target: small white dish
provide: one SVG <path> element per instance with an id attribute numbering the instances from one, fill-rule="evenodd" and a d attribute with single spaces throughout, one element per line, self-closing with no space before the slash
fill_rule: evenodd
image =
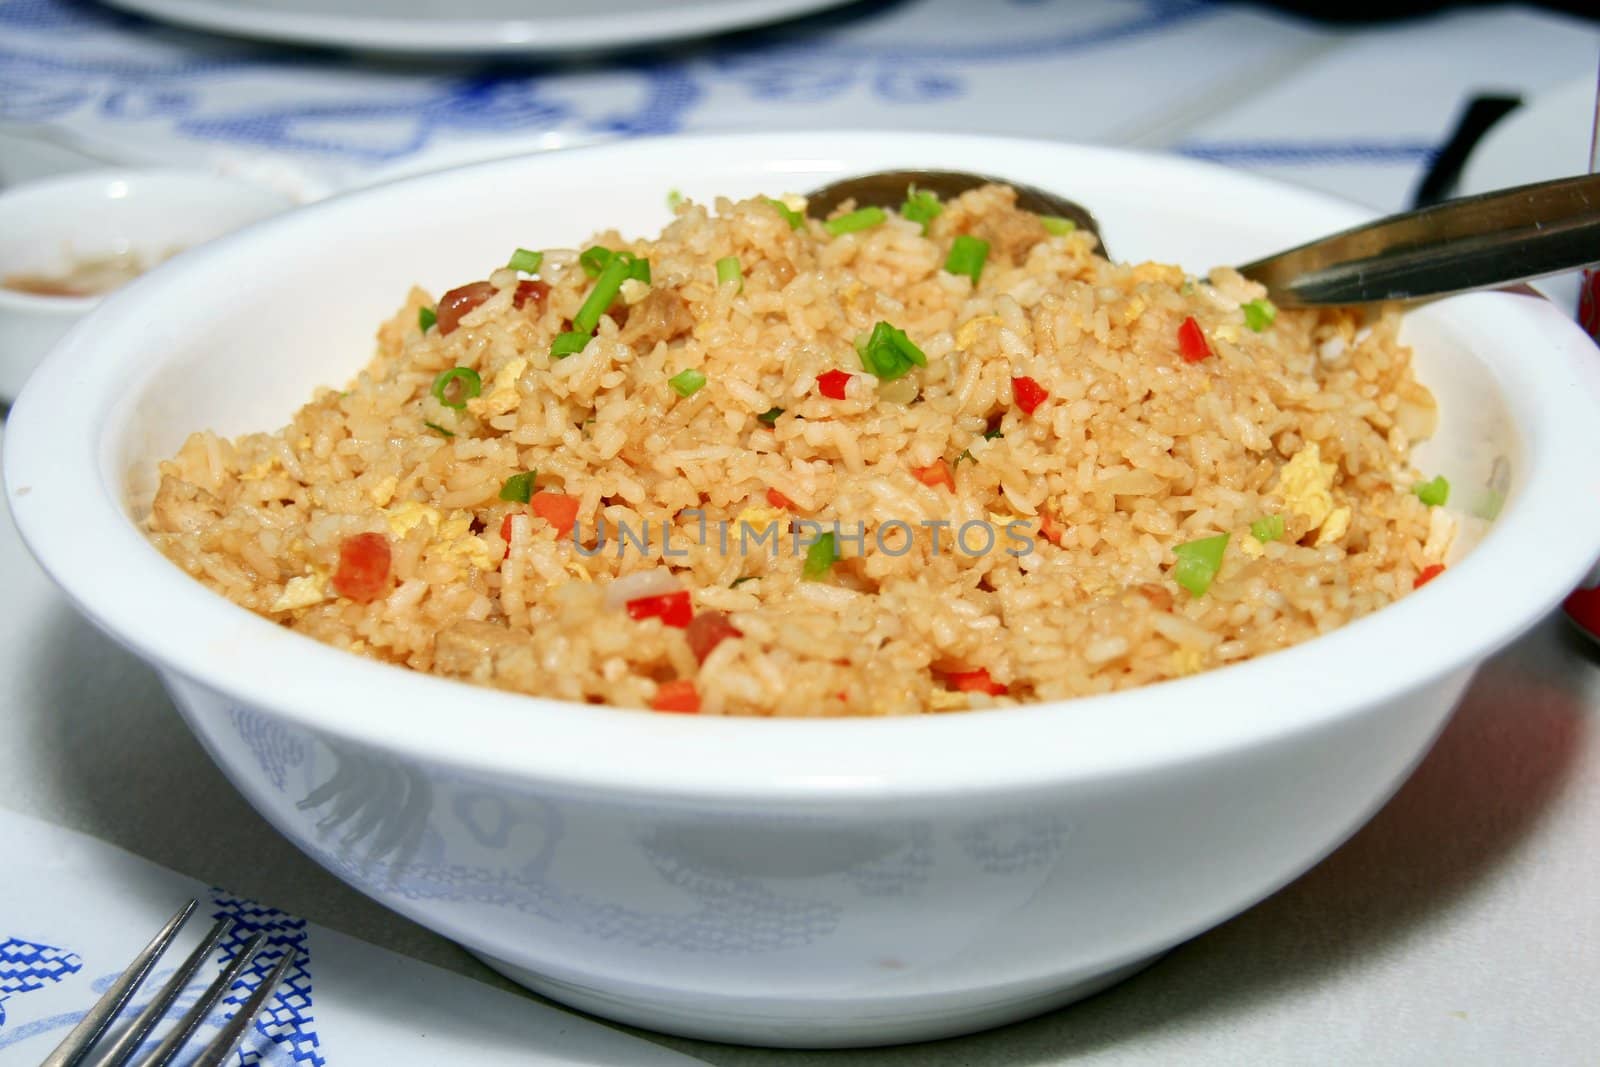
<path id="1" fill-rule="evenodd" d="M 48 295 L 11 288 L 8 278 L 58 279 L 80 264 L 118 257 L 150 269 L 178 253 L 293 206 L 286 197 L 258 185 L 199 172 L 176 170 L 104 170 L 63 176 L 22 185 L 0 194 L 0 401 L 15 399 L 33 369 L 66 331 L 107 295 Z"/>
<path id="2" fill-rule="evenodd" d="M 394 0 L 379 6 L 364 0 L 109 0 L 109 5 L 182 25 L 211 31 L 293 43 L 410 53 L 544 53 L 629 47 L 743 29 L 839 6 L 845 0 L 615 0 L 599 6 L 574 5 L 563 0 L 464 0 L 444 6 L 431 0 Z"/>

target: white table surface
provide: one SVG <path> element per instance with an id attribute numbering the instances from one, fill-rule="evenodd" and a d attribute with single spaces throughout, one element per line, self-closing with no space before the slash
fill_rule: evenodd
<path id="1" fill-rule="evenodd" d="M 972 1037 L 898 1049 L 819 1053 L 762 1051 L 644 1035 L 713 1064 L 782 1067 L 1111 1064 L 1594 1064 L 1600 1060 L 1600 650 L 1554 616 L 1485 665 L 1452 721 L 1411 779 L 1369 825 L 1319 866 L 1256 908 L 1181 947 L 1140 975 L 1107 993 L 1042 1018 Z M 82 621 L 31 561 L 6 514 L 0 527 L 0 805 L 89 833 L 179 871 L 498 987 L 507 985 L 453 945 L 358 895 L 290 846 L 244 803 L 192 739 L 151 671 Z M 1397 209 L 1470 92 L 1538 92 L 1593 72 L 1600 36 L 1596 25 L 1512 8 L 1339 33 L 1240 13 L 1238 26 L 1274 33 L 1275 52 L 1164 108 L 1142 107 L 1140 124 L 1095 139 L 1180 149 Z"/>

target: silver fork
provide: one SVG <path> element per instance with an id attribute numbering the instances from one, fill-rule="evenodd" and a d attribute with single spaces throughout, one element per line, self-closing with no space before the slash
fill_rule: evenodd
<path id="1" fill-rule="evenodd" d="M 192 899 L 174 915 L 40 1067 L 77 1067 L 85 1061 L 150 974 L 160 958 L 198 906 Z M 145 1041 L 233 925 L 226 917 L 217 923 L 149 1003 L 101 1053 L 94 1067 L 123 1067 Z M 180 1052 L 265 943 L 267 935 L 259 933 L 249 940 L 139 1067 L 164 1067 Z M 218 1067 L 236 1046 L 295 961 L 296 952 L 292 947 L 192 1062 L 192 1067 Z"/>

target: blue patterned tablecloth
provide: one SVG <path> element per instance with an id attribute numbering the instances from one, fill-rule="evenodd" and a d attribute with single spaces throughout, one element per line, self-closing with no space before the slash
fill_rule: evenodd
<path id="1" fill-rule="evenodd" d="M 611 138 L 704 130 L 810 126 L 985 131 L 1173 150 L 1310 184 L 1380 207 L 1401 207 L 1470 95 L 1491 90 L 1531 96 L 1594 70 L 1600 24 L 1516 7 L 1469 11 L 1353 30 L 1299 20 L 1252 6 L 1183 0 L 907 0 L 853 4 L 820 16 L 694 44 L 599 59 L 560 61 L 413 60 L 299 50 L 173 29 L 81 0 L 0 0 L 0 132 L 72 152 L 39 164 L 33 153 L 11 149 L 0 162 L 0 182 L 22 180 L 60 158 L 193 165 L 249 175 L 309 198 L 399 172 L 429 169 L 464 160 Z"/>

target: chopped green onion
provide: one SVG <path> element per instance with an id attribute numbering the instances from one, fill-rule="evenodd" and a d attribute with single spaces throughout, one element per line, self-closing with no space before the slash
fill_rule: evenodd
<path id="1" fill-rule="evenodd" d="M 911 221 L 921 224 L 922 234 L 927 235 L 930 222 L 942 213 L 943 207 L 937 195 L 930 191 L 918 189 L 913 185 L 908 187 L 906 199 L 900 210 L 901 215 Z"/>
<path id="2" fill-rule="evenodd" d="M 737 256 L 728 256 L 717 260 L 715 266 L 717 281 L 719 286 L 737 284 L 736 292 L 742 292 L 742 270 L 740 262 Z"/>
<path id="3" fill-rule="evenodd" d="M 831 219 L 824 223 L 824 228 L 832 237 L 864 230 L 879 225 L 886 220 L 887 214 L 882 208 L 873 206 L 859 209 Z"/>
<path id="4" fill-rule="evenodd" d="M 1285 534 L 1286 528 L 1283 516 L 1272 514 L 1251 522 L 1249 528 L 1252 536 L 1258 541 L 1264 543 L 1280 540 Z"/>
<path id="5" fill-rule="evenodd" d="M 944 266 L 945 271 L 955 275 L 967 275 L 975 286 L 981 274 L 990 246 L 988 242 L 968 235 L 959 235 L 954 240 Z"/>
<path id="6" fill-rule="evenodd" d="M 538 272 L 542 263 L 543 253 L 518 247 L 508 262 L 508 268 L 525 273 L 532 274 Z"/>
<path id="7" fill-rule="evenodd" d="M 614 259 L 620 257 L 628 264 L 629 269 L 625 277 L 636 279 L 647 284 L 651 282 L 651 269 L 648 259 L 628 252 L 615 252 L 602 246 L 592 246 L 580 255 L 579 260 L 581 266 L 589 277 L 597 278 Z"/>
<path id="8" fill-rule="evenodd" d="M 785 409 L 778 407 L 774 407 L 757 416 L 759 421 L 770 427 L 774 426 L 779 416 L 783 413 Z"/>
<path id="9" fill-rule="evenodd" d="M 1450 486 L 1444 476 L 1440 475 L 1427 482 L 1416 485 L 1413 490 L 1416 495 L 1426 506 L 1442 506 L 1446 504 L 1449 496 Z"/>
<path id="10" fill-rule="evenodd" d="M 666 201 L 669 211 L 676 212 L 678 208 L 684 200 L 683 194 L 677 189 L 669 189 L 666 197 Z"/>
<path id="11" fill-rule="evenodd" d="M 453 438 L 455 433 L 437 424 L 430 421 L 425 421 L 424 425 L 428 428 L 438 433 L 445 438 Z"/>
<path id="12" fill-rule="evenodd" d="M 926 366 L 926 355 L 909 338 L 905 332 L 884 321 L 879 321 L 869 336 L 856 340 L 856 347 L 864 368 L 883 381 L 898 379 L 906 375 L 913 365 Z"/>
<path id="13" fill-rule="evenodd" d="M 477 372 L 469 368 L 458 366 L 442 372 L 435 378 L 430 393 L 441 405 L 458 410 L 464 409 L 468 400 L 480 395 L 482 386 L 481 379 Z M 451 384 L 458 381 L 461 383 L 455 399 L 448 399 L 446 394 Z"/>
<path id="14" fill-rule="evenodd" d="M 791 208 L 781 200 L 768 199 L 767 203 L 778 211 L 788 223 L 791 229 L 800 229 L 804 224 L 805 219 L 803 214 Z"/>
<path id="15" fill-rule="evenodd" d="M 832 566 L 839 558 L 835 542 L 835 535 L 830 532 L 821 536 L 808 547 L 803 568 L 803 576 L 805 580 L 818 580 L 830 572 Z"/>
<path id="16" fill-rule="evenodd" d="M 971 454 L 970 449 L 965 449 L 955 457 L 951 464 L 952 471 L 959 466 L 959 463 L 964 460 L 976 463 L 975 457 Z"/>
<path id="17" fill-rule="evenodd" d="M 744 583 L 751 581 L 756 580 L 758 576 L 743 576 L 736 579 L 730 584 L 730 588 L 735 588 Z"/>
<path id="18" fill-rule="evenodd" d="M 1255 332 L 1261 332 L 1273 324 L 1278 310 L 1273 303 L 1264 298 L 1247 302 L 1241 305 L 1247 327 Z"/>
<path id="19" fill-rule="evenodd" d="M 609 258 L 589 294 L 572 319 L 574 330 L 588 334 L 594 331 L 602 317 L 619 294 L 623 282 L 632 276 L 636 259 L 627 253 L 617 253 Z"/>
<path id="20" fill-rule="evenodd" d="M 531 470 L 508 477 L 499 493 L 499 499 L 519 503 L 529 503 L 537 479 L 537 470 Z"/>
<path id="21" fill-rule="evenodd" d="M 1054 216 L 1039 216 L 1039 221 L 1050 235 L 1059 236 L 1073 232 L 1077 227 L 1076 221 L 1070 219 Z"/>
<path id="22" fill-rule="evenodd" d="M 436 324 L 437 318 L 436 312 L 433 308 L 425 307 L 420 307 L 418 314 L 419 330 L 425 333 L 428 329 Z"/>
<path id="23" fill-rule="evenodd" d="M 1180 544 L 1173 549 L 1177 562 L 1173 570 L 1174 579 L 1194 597 L 1203 596 L 1220 570 L 1225 550 L 1231 536 L 1225 533 Z"/>
<path id="24" fill-rule="evenodd" d="M 614 254 L 611 250 L 601 246 L 592 246 L 581 253 L 579 257 L 580 266 L 590 278 L 598 277 Z"/>
<path id="25" fill-rule="evenodd" d="M 698 369 L 688 369 L 670 378 L 667 383 L 683 398 L 689 398 L 706 385 L 707 381 L 706 375 Z"/>
<path id="26" fill-rule="evenodd" d="M 983 436 L 985 440 L 991 440 L 999 438 L 1003 438 L 1004 434 L 1001 428 L 997 427 L 986 431 Z"/>
<path id="27" fill-rule="evenodd" d="M 561 359 L 582 352 L 592 335 L 588 332 L 579 330 L 560 333 L 552 343 L 550 355 L 554 359 Z"/>

